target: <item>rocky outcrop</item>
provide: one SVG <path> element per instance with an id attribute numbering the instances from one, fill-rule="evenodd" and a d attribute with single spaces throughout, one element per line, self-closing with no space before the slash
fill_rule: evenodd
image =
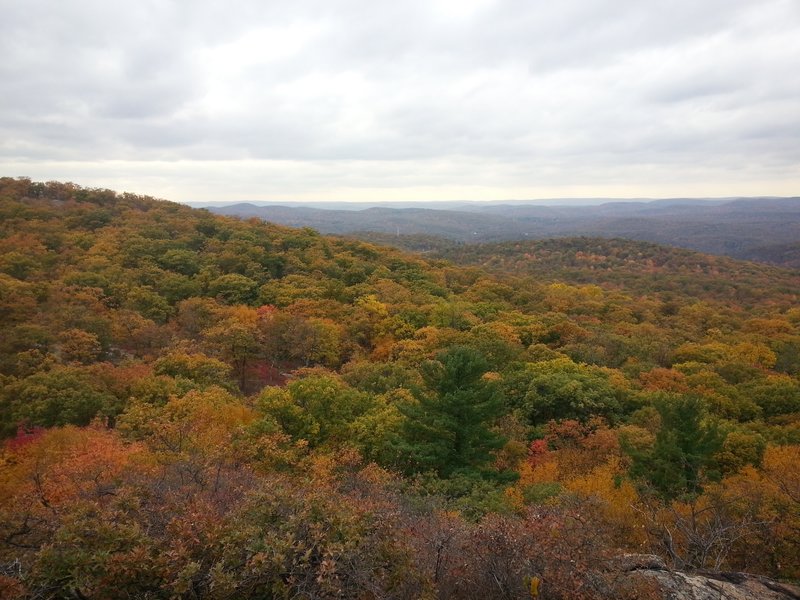
<path id="1" fill-rule="evenodd" d="M 631 583 L 643 584 L 643 588 L 656 589 L 663 600 L 800 600 L 800 587 L 782 583 L 763 577 L 751 574 L 698 571 L 690 573 L 670 570 L 658 556 L 643 554 L 630 554 L 620 557 L 614 567 L 620 571 L 625 572 Z"/>

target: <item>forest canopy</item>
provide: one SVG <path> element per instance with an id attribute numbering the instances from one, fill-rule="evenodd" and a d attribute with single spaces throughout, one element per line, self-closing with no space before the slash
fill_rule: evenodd
<path id="1" fill-rule="evenodd" d="M 205 597 L 530 598 L 533 585 L 542 598 L 638 598 L 646 592 L 613 575 L 614 558 L 629 552 L 655 553 L 677 568 L 743 570 L 782 579 L 800 579 L 800 273 L 637 242 L 585 238 L 473 247 L 440 259 L 250 219 L 241 221 L 154 198 L 62 183 L 0 178 L 0 557 L 0 596 L 23 598 Z"/>

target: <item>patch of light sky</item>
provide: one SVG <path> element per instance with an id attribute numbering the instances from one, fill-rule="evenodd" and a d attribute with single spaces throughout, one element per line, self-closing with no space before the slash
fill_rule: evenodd
<path id="1" fill-rule="evenodd" d="M 111 6 L 101 1 L 0 0 L 0 51 L 5 58 L 0 64 L 0 174 L 138 192 L 179 201 L 403 201 L 679 197 L 784 196 L 800 194 L 800 17 L 800 4 L 794 0 L 676 0 L 668 5 L 630 0 L 564 0 L 557 5 L 519 0 L 412 0 L 402 3 L 373 0 L 234 1 L 227 4 L 160 0 Z"/>

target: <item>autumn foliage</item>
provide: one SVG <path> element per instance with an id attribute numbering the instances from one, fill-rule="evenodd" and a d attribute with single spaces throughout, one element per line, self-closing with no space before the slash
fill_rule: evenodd
<path id="1" fill-rule="evenodd" d="M 797 273 L 621 241 L 564 240 L 539 244 L 533 254 L 511 245 L 464 249 L 465 266 L 252 220 L 242 222 L 152 198 L 57 183 L 1 178 L 0 187 L 0 597 L 20 598 L 646 598 L 649 592 L 620 573 L 618 557 L 625 552 L 659 553 L 674 568 L 749 571 L 789 580 L 800 578 L 800 320 Z"/>

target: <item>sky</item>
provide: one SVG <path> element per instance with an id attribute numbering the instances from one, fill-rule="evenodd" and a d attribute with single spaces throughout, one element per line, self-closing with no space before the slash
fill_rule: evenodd
<path id="1" fill-rule="evenodd" d="M 262 200 L 322 201 L 495 200 L 548 198 L 800 195 L 800 0 L 445 0 L 220 0 L 111 2 L 107 0 L 0 0 L 0 175 L 62 181 L 145 194 L 182 202 Z"/>

